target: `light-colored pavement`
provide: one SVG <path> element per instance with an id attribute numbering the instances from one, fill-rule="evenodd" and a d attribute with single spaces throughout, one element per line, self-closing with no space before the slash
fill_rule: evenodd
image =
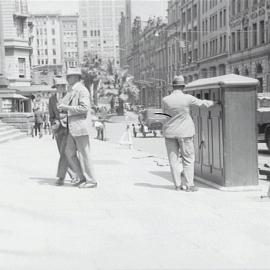
<path id="1" fill-rule="evenodd" d="M 29 138 L 0 145 L 0 270 L 54 270 L 137 269 L 143 270 L 164 269 L 270 269 L 270 199 L 261 200 L 259 196 L 267 191 L 268 183 L 260 181 L 261 191 L 247 192 L 224 192 L 204 186 L 196 193 L 187 193 L 173 190 L 168 166 L 157 166 L 157 164 L 166 165 L 163 160 L 152 158 L 140 151 L 126 149 L 117 145 L 94 140 L 91 141 L 93 160 L 99 181 L 98 188 L 93 190 L 72 187 L 68 184 L 62 187 L 54 186 L 56 166 L 58 157 L 55 142 L 48 137 L 41 139 Z"/>

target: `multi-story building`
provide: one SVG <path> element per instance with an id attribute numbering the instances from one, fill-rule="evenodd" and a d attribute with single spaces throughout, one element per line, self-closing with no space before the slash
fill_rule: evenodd
<path id="1" fill-rule="evenodd" d="M 61 47 L 61 53 L 62 53 L 61 57 L 64 63 L 64 68 L 66 69 L 79 66 L 79 60 L 78 39 L 78 15 L 74 15 L 72 16 L 61 16 L 60 19 Z"/>
<path id="2" fill-rule="evenodd" d="M 131 40 L 129 37 L 129 36 L 131 32 L 131 27 L 129 30 L 128 26 L 128 22 L 127 18 L 124 14 L 123 11 L 121 15 L 121 20 L 119 26 L 119 49 L 120 63 L 120 67 L 122 68 L 126 66 L 127 66 L 128 60 L 128 56 L 130 52 L 128 49 L 128 42 L 131 42 Z"/>
<path id="3" fill-rule="evenodd" d="M 200 52 L 200 23 L 200 10 L 201 0 L 187 0 L 180 3 L 179 7 L 178 18 L 180 18 L 180 25 L 179 29 L 180 33 L 180 40 L 178 43 L 177 49 L 179 57 L 178 58 L 178 73 L 184 74 L 185 80 L 186 82 L 190 82 L 199 78 L 199 67 L 198 63 Z"/>
<path id="4" fill-rule="evenodd" d="M 121 12 L 124 12 L 125 8 L 125 0 L 110 0 L 106 1 L 100 0 L 91 1 L 83 0 L 79 0 L 79 12 L 80 16 L 79 21 L 79 43 L 80 57 L 82 62 L 84 55 L 89 55 L 94 58 L 97 54 L 105 63 L 109 60 L 114 61 L 116 67 L 120 67 L 119 52 L 119 37 L 118 26 L 121 20 Z"/>
<path id="5" fill-rule="evenodd" d="M 230 0 L 230 47 L 231 45 L 230 55 L 228 61 L 230 72 L 256 78 L 260 81 L 260 92 L 270 92 L 270 12 L 270 1 L 263 0 L 257 1 L 247 0 L 243 1 L 237 0 Z"/>
<path id="6" fill-rule="evenodd" d="M 5 72 L 5 51 L 3 30 L 2 9 L 1 0 L 0 2 L 0 74 L 4 74 Z"/>
<path id="7" fill-rule="evenodd" d="M 11 86 L 29 86 L 31 81 L 30 72 L 30 54 L 31 48 L 29 45 L 28 16 L 29 17 L 27 2 L 26 0 L 1 0 L 1 9 L 2 28 L 1 35 L 3 34 L 4 38 L 5 56 L 5 74 L 9 81 Z M 3 47 L 2 52 L 3 54 Z"/>
<path id="8" fill-rule="evenodd" d="M 157 19 L 149 19 L 147 25 L 141 32 L 139 36 L 139 42 L 137 45 L 137 50 L 139 57 L 137 59 L 137 54 L 133 54 L 133 58 L 134 66 L 136 66 L 135 75 L 135 79 L 138 83 L 141 91 L 141 101 L 143 105 L 149 107 L 149 106 L 160 107 L 161 105 L 161 101 L 166 92 L 165 86 L 167 81 L 166 75 L 167 67 L 167 50 L 166 43 L 167 35 L 165 30 L 166 24 L 159 18 Z"/>
<path id="9" fill-rule="evenodd" d="M 200 69 L 200 77 L 204 78 L 217 76 L 226 74 L 229 70 L 227 63 L 227 60 L 229 52 L 229 34 L 230 30 L 229 23 L 229 7 L 230 1 L 226 0 L 214 0 L 210 1 L 202 1 L 200 5 L 200 53 L 199 59 Z"/>
<path id="10" fill-rule="evenodd" d="M 34 37 L 33 42 L 33 70 L 40 72 L 48 79 L 43 83 L 51 84 L 53 76 L 62 74 L 62 69 L 63 63 L 62 58 L 61 43 L 60 18 L 60 14 L 33 14 L 31 18 L 33 25 L 33 33 Z"/>

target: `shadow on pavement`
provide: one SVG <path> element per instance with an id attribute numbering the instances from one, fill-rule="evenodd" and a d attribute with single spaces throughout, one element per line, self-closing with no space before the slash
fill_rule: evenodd
<path id="1" fill-rule="evenodd" d="M 37 182 L 41 185 L 49 185 L 57 187 L 55 184 L 56 180 L 56 178 L 52 178 L 40 177 L 29 177 L 30 180 L 37 180 Z M 64 185 L 60 186 L 61 187 L 73 187 L 73 186 L 70 181 L 65 181 Z"/>
<path id="2" fill-rule="evenodd" d="M 172 187 L 174 190 L 174 186 L 173 181 L 171 175 L 171 173 L 166 171 L 150 171 L 150 173 L 158 176 L 164 179 L 165 179 L 173 184 L 173 187 Z M 205 189 L 215 189 L 214 187 L 208 186 L 195 180 L 195 185 L 200 188 Z M 183 177 L 183 175 L 180 176 Z"/>
<path id="3" fill-rule="evenodd" d="M 135 186 L 146 187 L 160 189 L 174 190 L 175 189 L 173 185 L 159 185 L 147 183 L 136 183 L 134 184 Z"/>
<path id="4" fill-rule="evenodd" d="M 158 176 L 165 179 L 170 182 L 173 183 L 171 176 L 171 173 L 167 171 L 150 171 L 151 174 Z"/>

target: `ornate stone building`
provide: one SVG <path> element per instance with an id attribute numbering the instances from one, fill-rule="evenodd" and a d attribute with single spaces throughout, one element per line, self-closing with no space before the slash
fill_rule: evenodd
<path id="1" fill-rule="evenodd" d="M 230 47 L 231 45 L 230 55 L 228 59 L 228 63 L 230 68 L 230 72 L 233 73 L 256 78 L 260 81 L 261 85 L 259 91 L 262 92 L 270 92 L 270 0 L 247 0 L 243 1 L 237 0 L 230 0 L 230 30 L 231 34 L 230 39 Z"/>

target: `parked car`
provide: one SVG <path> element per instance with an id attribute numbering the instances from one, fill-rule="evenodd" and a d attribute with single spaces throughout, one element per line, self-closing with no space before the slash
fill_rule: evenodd
<path id="1" fill-rule="evenodd" d="M 138 118 L 139 122 L 137 125 L 133 124 L 133 133 L 134 137 L 136 137 L 138 133 L 142 133 L 143 137 L 147 137 L 145 136 L 150 133 L 154 135 L 155 138 L 157 135 L 158 130 L 161 134 L 163 125 L 167 120 L 167 117 L 164 115 L 159 115 L 154 113 L 162 113 L 162 109 L 150 108 L 149 109 L 141 110 Z"/>
<path id="2" fill-rule="evenodd" d="M 269 150 L 270 150 L 270 93 L 259 93 L 258 96 L 257 119 L 258 139 L 259 142 L 265 142 Z"/>

